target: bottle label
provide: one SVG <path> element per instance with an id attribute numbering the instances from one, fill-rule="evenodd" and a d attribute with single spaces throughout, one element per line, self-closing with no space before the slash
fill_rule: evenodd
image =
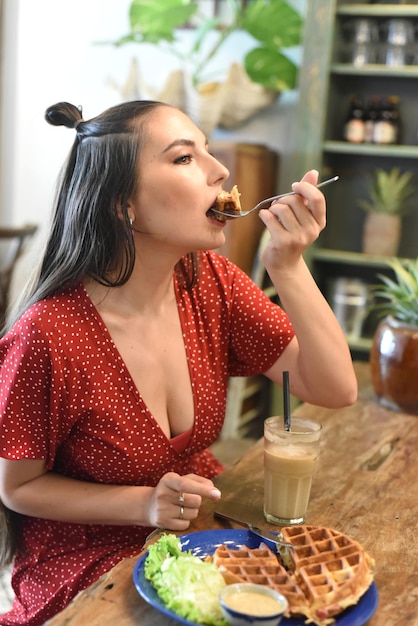
<path id="1" fill-rule="evenodd" d="M 354 119 L 347 122 L 345 126 L 345 137 L 346 141 L 354 143 L 361 143 L 364 141 L 365 131 L 364 123 L 362 120 Z"/>
<path id="2" fill-rule="evenodd" d="M 380 121 L 375 124 L 373 138 L 374 142 L 378 144 L 392 144 L 396 142 L 396 133 L 397 129 L 394 125 L 388 122 L 384 121 Z"/>
<path id="3" fill-rule="evenodd" d="M 375 122 L 370 120 L 365 121 L 364 136 L 364 141 L 367 142 L 373 142 Z"/>

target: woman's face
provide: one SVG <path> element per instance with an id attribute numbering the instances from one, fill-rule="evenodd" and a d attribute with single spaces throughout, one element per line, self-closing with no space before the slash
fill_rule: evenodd
<path id="1" fill-rule="evenodd" d="M 214 204 L 224 182 L 229 177 L 229 171 L 209 153 L 205 137 L 187 116 L 178 110 L 167 106 L 160 106 L 150 115 L 144 126 L 144 140 L 139 159 L 137 189 L 130 203 L 130 211 L 134 216 L 134 229 L 139 237 L 144 234 L 143 240 L 153 241 L 173 247 L 181 254 L 202 249 L 217 248 L 224 243 L 223 223 L 206 216 L 207 212 Z"/>

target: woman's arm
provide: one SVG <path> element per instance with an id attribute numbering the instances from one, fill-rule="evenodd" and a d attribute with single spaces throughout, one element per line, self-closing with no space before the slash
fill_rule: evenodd
<path id="1" fill-rule="evenodd" d="M 188 528 L 191 520 L 197 518 L 203 497 L 218 500 L 221 495 L 210 480 L 193 474 L 183 476 L 173 473 L 165 474 L 156 487 L 108 485 L 77 480 L 46 471 L 44 460 L 8 460 L 0 457 L 0 499 L 10 509 L 25 515 L 73 523 L 152 526 L 182 531 Z M 184 502 L 179 501 L 180 494 L 184 494 Z M 180 520 L 180 506 L 183 510 Z"/>
<path id="2" fill-rule="evenodd" d="M 312 171 L 306 174 L 303 180 L 293 186 L 296 195 L 286 197 L 272 205 L 269 210 L 260 211 L 260 216 L 271 234 L 271 239 L 263 254 L 263 261 L 280 298 L 283 307 L 289 316 L 295 332 L 295 336 L 278 360 L 265 374 L 270 378 L 281 385 L 283 371 L 288 369 L 292 393 L 302 400 L 328 407 L 337 407 L 352 404 L 357 398 L 357 383 L 347 342 L 334 314 L 316 284 L 302 256 L 307 247 L 315 241 L 326 224 L 325 200 L 323 195 L 315 186 L 318 172 Z"/>

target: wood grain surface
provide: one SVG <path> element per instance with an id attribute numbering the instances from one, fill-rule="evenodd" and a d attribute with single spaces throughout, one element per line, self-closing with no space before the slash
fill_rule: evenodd
<path id="1" fill-rule="evenodd" d="M 361 363 L 355 365 L 360 387 L 359 400 L 351 407 L 335 410 L 325 409 L 311 405 L 301 405 L 295 412 L 316 418 L 323 426 L 319 464 L 314 480 L 306 523 L 325 526 L 341 530 L 360 542 L 375 560 L 375 579 L 379 594 L 379 607 L 367 626 L 418 626 L 418 549 L 417 528 L 418 500 L 418 417 L 385 409 L 376 402 L 370 385 L 369 364 Z M 146 604 L 136 591 L 132 581 L 132 573 L 137 557 L 121 562 L 94 585 L 82 593 L 61 613 L 49 622 L 47 626 L 170 626 L 176 623 Z M 278 529 L 267 524 L 263 517 L 263 448 L 260 440 L 237 463 L 218 478 L 217 483 L 222 492 L 222 503 L 205 502 L 190 531 L 232 527 L 229 523 L 213 518 L 215 508 L 266 528 Z"/>

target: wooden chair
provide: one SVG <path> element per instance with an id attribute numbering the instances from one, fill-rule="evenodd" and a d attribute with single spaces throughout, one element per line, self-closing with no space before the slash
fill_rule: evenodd
<path id="1" fill-rule="evenodd" d="M 7 309 L 9 304 L 9 295 L 12 276 L 17 261 L 20 257 L 27 241 L 37 231 L 38 225 L 29 224 L 21 227 L 0 227 L 0 330 L 3 326 L 6 318 Z"/>

